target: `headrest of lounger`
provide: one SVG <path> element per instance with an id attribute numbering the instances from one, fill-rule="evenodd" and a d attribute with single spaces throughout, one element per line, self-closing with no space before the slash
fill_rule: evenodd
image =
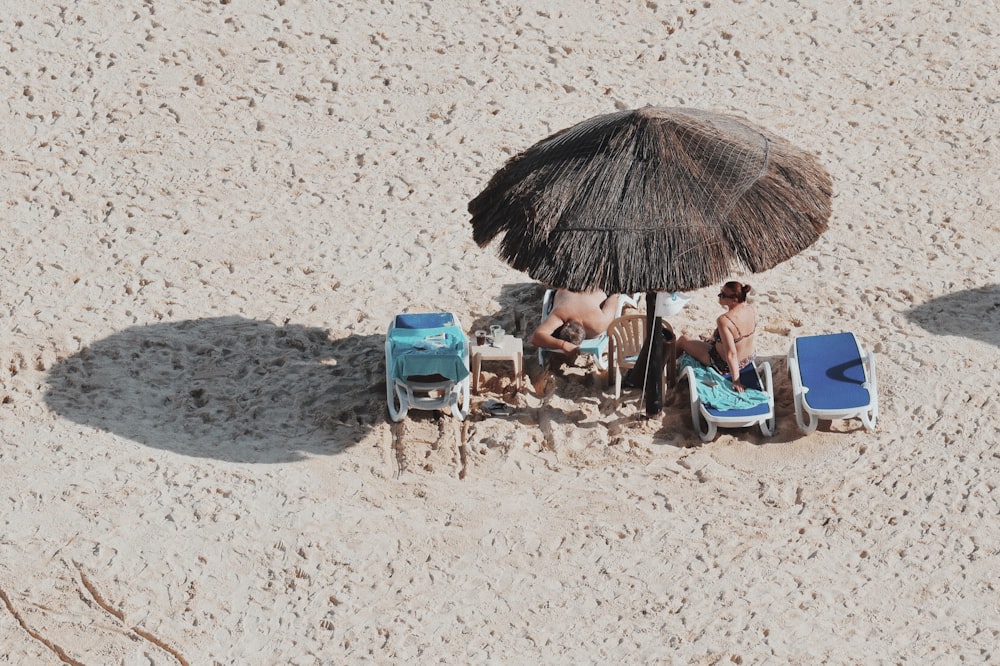
<path id="1" fill-rule="evenodd" d="M 399 314 L 396 316 L 395 325 L 398 328 L 415 329 L 427 329 L 444 327 L 455 325 L 451 313 L 436 312 L 434 313 L 409 313 Z"/>

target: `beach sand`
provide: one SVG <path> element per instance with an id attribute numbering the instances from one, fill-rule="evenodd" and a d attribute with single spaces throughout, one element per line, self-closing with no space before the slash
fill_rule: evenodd
<path id="1" fill-rule="evenodd" d="M 6 107 L 0 141 L 4 198 L 0 298 L 0 664 L 669 663 L 981 663 L 998 658 L 1000 602 L 996 573 L 1000 538 L 1000 411 L 995 389 L 1000 356 L 1000 190 L 999 11 L 992 2 L 870 3 L 705 1 L 680 5 L 650 1 L 482 3 L 82 0 L 74 3 L 10 5 L 0 20 Z M 508 367 L 489 366 L 469 420 L 420 411 L 393 425 L 386 412 L 383 341 L 390 320 L 398 311 L 454 310 L 468 331 L 496 322 L 526 340 L 537 321 L 542 288 L 472 242 L 467 205 L 505 160 L 550 133 L 597 114 L 649 105 L 698 107 L 743 115 L 817 155 L 834 179 L 830 229 L 807 251 L 763 274 L 745 275 L 761 318 L 758 352 L 775 367 L 778 431 L 769 440 L 752 430 L 727 430 L 703 445 L 691 425 L 685 395 L 671 395 L 662 418 L 644 421 L 634 392 L 617 402 L 584 363 L 544 376 L 528 351 L 529 382 L 516 394 Z M 875 433 L 853 420 L 828 422 L 806 437 L 795 426 L 785 355 L 794 336 L 851 330 L 876 353 L 881 414 Z M 705 333 L 719 312 L 713 284 L 670 322 L 678 332 Z M 510 418 L 484 418 L 475 409 L 486 398 L 505 399 L 518 409 Z"/>

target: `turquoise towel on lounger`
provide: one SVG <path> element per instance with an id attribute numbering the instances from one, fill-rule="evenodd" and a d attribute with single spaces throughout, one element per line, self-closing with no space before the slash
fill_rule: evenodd
<path id="1" fill-rule="evenodd" d="M 453 381 L 460 381 L 469 375 L 469 371 L 465 366 L 461 358 L 453 353 L 429 352 L 413 349 L 402 351 L 396 359 L 396 365 L 397 375 L 402 378 L 421 377 L 427 377 L 438 375 Z"/>
<path id="2" fill-rule="evenodd" d="M 435 329 L 413 329 L 397 328 L 392 331 L 391 338 L 392 349 L 395 359 L 394 376 L 403 379 L 413 376 L 427 376 L 438 375 L 454 381 L 460 381 L 469 375 L 462 353 L 465 337 L 460 328 L 448 326 Z"/>
<path id="3" fill-rule="evenodd" d="M 755 389 L 744 383 L 745 389 L 743 393 L 739 393 L 733 390 L 731 380 L 721 374 L 713 368 L 705 366 L 685 352 L 679 359 L 681 373 L 687 367 L 691 367 L 696 379 L 698 397 L 705 406 L 723 411 L 747 409 L 763 404 L 767 404 L 769 397 L 765 392 Z M 756 385 L 756 373 L 751 369 L 749 373 L 744 370 L 744 374 L 753 374 L 754 382 Z"/>

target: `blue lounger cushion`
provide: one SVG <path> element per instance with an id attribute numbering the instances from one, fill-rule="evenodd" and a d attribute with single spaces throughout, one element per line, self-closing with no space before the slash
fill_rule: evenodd
<path id="1" fill-rule="evenodd" d="M 853 333 L 838 333 L 825 335 L 800 337 L 796 339 L 796 353 L 802 385 L 808 389 L 803 398 L 808 406 L 816 410 L 841 410 L 860 409 L 870 404 L 871 396 L 865 385 L 866 380 L 863 360 Z"/>
<path id="2" fill-rule="evenodd" d="M 451 313 L 439 312 L 433 312 L 431 313 L 408 313 L 398 314 L 395 319 L 395 329 L 433 329 L 454 326 L 454 321 Z"/>

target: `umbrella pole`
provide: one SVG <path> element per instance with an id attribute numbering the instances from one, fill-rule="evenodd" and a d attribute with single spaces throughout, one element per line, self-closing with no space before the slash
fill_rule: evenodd
<path id="1" fill-rule="evenodd" d="M 645 342 L 647 358 L 644 382 L 644 390 L 647 416 L 654 416 L 660 413 L 663 407 L 662 390 L 663 346 L 660 338 L 661 318 L 654 316 L 656 307 L 657 293 L 651 291 L 646 293 L 647 333 Z"/>
<path id="2" fill-rule="evenodd" d="M 625 378 L 630 387 L 643 387 L 640 402 L 645 401 L 647 416 L 654 416 L 660 413 L 663 405 L 662 392 L 663 352 L 662 318 L 655 316 L 655 311 L 657 296 L 656 292 L 651 292 L 646 295 L 647 318 L 647 329 L 645 339 L 635 365 L 627 374 Z"/>

